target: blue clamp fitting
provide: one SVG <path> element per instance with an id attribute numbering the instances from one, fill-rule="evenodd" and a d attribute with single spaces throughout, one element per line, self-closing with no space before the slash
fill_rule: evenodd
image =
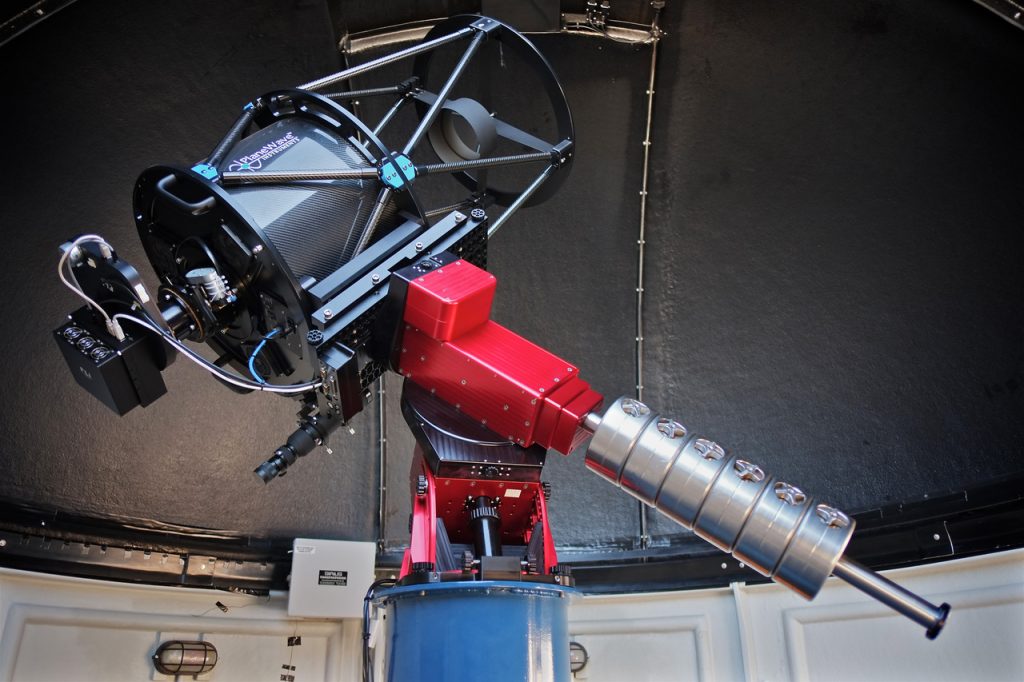
<path id="1" fill-rule="evenodd" d="M 378 174 L 381 182 L 395 190 L 400 190 L 405 188 L 407 184 L 412 182 L 416 178 L 416 173 L 414 165 L 409 157 L 403 154 L 394 153 L 392 157 L 383 161 L 378 170 Z"/>
<path id="2" fill-rule="evenodd" d="M 206 163 L 200 163 L 192 167 L 192 170 L 209 180 L 216 181 L 219 175 L 216 168 Z"/>
<path id="3" fill-rule="evenodd" d="M 254 104 L 253 102 L 249 102 L 243 106 L 243 111 L 247 111 L 252 109 L 254 108 Z"/>

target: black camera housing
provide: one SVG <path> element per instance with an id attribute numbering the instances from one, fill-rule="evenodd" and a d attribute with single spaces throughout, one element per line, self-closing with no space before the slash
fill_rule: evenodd
<path id="1" fill-rule="evenodd" d="M 120 342 L 107 331 L 103 320 L 86 305 L 71 313 L 67 322 L 53 331 L 54 337 L 76 381 L 104 404 L 122 416 L 138 405 L 146 407 L 167 392 L 160 372 L 167 365 L 167 355 L 159 337 L 139 329 L 126 329 L 127 337 Z"/>

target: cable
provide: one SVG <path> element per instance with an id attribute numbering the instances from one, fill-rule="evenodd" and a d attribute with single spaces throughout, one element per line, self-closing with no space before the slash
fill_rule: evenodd
<path id="1" fill-rule="evenodd" d="M 369 648 L 370 631 L 369 628 L 369 607 L 376 591 L 379 587 L 390 586 L 394 586 L 397 582 L 393 579 L 380 579 L 373 582 L 367 592 L 364 598 L 363 609 L 363 645 L 362 652 L 363 674 L 363 682 L 372 682 L 373 674 Z"/>
<path id="2" fill-rule="evenodd" d="M 322 383 L 321 379 L 305 383 L 282 386 L 263 384 L 240 377 L 217 366 L 204 358 L 170 334 L 162 330 L 150 322 L 127 314 L 119 313 L 113 316 L 113 320 L 124 319 L 144 327 L 160 335 L 165 341 L 192 361 L 207 371 L 230 384 L 247 389 L 284 394 L 294 394 L 301 393 L 318 388 Z"/>
<path id="3" fill-rule="evenodd" d="M 592 32 L 614 42 L 624 44 L 637 46 L 638 45 L 648 45 L 657 41 L 652 33 L 647 39 L 635 41 L 616 37 L 610 34 L 607 30 L 598 28 L 584 23 L 577 22 L 566 26 L 567 30 L 584 30 Z M 656 26 L 652 25 L 652 29 Z"/>
<path id="4" fill-rule="evenodd" d="M 248 366 L 250 373 L 257 382 L 264 385 L 266 382 L 260 374 L 255 370 L 255 360 L 265 345 L 267 341 L 277 335 L 280 330 L 276 328 L 263 337 L 249 357 Z"/>
<path id="5" fill-rule="evenodd" d="M 321 385 L 322 381 L 318 380 L 301 384 L 281 386 L 262 384 L 240 377 L 225 370 L 210 362 L 169 334 L 147 321 L 121 313 L 114 315 L 114 319 L 125 319 L 147 328 L 161 335 L 165 341 L 205 370 L 227 382 L 242 388 L 267 392 L 288 394 L 299 393 L 314 389 Z"/>
<path id="6" fill-rule="evenodd" d="M 108 331 L 120 341 L 124 341 L 125 335 L 119 324 L 95 301 L 82 290 L 69 264 L 68 271 L 75 283 L 73 285 L 64 275 L 64 268 L 70 255 L 79 245 L 89 242 L 99 243 L 114 252 L 113 246 L 101 237 L 94 234 L 87 234 L 79 237 L 72 241 L 68 249 L 64 251 L 59 261 L 57 269 L 58 275 L 62 282 L 72 291 L 95 309 L 105 318 Z"/>
<path id="7" fill-rule="evenodd" d="M 87 234 L 79 237 L 72 241 L 68 249 L 63 252 L 58 264 L 58 275 L 63 283 L 71 290 L 99 312 L 105 319 L 108 331 L 121 342 L 127 337 L 117 320 L 124 319 L 146 328 L 158 334 L 168 343 L 192 361 L 207 371 L 230 384 L 247 389 L 284 394 L 295 394 L 312 390 L 321 385 L 322 381 L 318 380 L 301 384 L 282 386 L 267 385 L 260 376 L 256 382 L 235 375 L 208 361 L 150 320 L 146 320 L 122 313 L 111 316 L 95 301 L 83 291 L 77 281 L 73 284 L 64 276 L 64 269 L 70 255 L 80 244 L 91 242 L 99 243 L 114 252 L 113 246 L 99 235 Z M 278 330 L 275 329 L 260 342 L 250 360 L 250 370 L 253 370 L 252 361 L 256 354 L 261 350 L 267 339 L 272 338 Z M 74 273 L 69 267 L 68 271 L 74 278 Z"/>

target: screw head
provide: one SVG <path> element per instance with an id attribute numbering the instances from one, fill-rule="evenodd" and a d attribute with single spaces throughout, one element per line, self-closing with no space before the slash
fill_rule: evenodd
<path id="1" fill-rule="evenodd" d="M 774 486 L 774 492 L 777 498 L 790 505 L 797 505 L 801 504 L 806 500 L 806 496 L 802 490 L 797 487 L 783 481 L 779 481 Z"/>
<path id="2" fill-rule="evenodd" d="M 702 438 L 698 438 L 694 443 L 694 449 L 705 459 L 711 461 L 721 460 L 725 456 L 725 452 L 723 448 L 715 442 Z"/>
<path id="3" fill-rule="evenodd" d="M 765 477 L 765 472 L 757 465 L 742 459 L 737 459 L 734 463 L 733 467 L 735 472 L 742 480 L 756 482 L 762 481 Z"/>
<path id="4" fill-rule="evenodd" d="M 325 319 L 331 319 L 333 316 L 333 311 L 330 309 L 324 309 L 323 314 Z"/>
<path id="5" fill-rule="evenodd" d="M 646 415 L 650 413 L 650 409 L 644 404 L 634 399 L 626 398 L 621 401 L 620 406 L 623 411 L 627 414 L 634 417 L 638 417 Z"/>
<path id="6" fill-rule="evenodd" d="M 424 246 L 421 242 L 417 242 L 414 246 L 416 251 L 419 252 L 423 250 Z"/>
<path id="7" fill-rule="evenodd" d="M 657 429 L 666 436 L 672 439 L 683 438 L 686 434 L 686 428 L 679 423 L 673 420 L 665 418 L 660 418 L 657 422 Z"/>
<path id="8" fill-rule="evenodd" d="M 826 504 L 818 504 L 815 509 L 815 513 L 821 521 L 831 528 L 845 528 L 851 526 L 851 519 L 845 513 L 838 509 Z"/>

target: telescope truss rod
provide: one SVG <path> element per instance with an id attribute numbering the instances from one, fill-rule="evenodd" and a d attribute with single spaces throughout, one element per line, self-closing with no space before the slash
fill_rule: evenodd
<path id="1" fill-rule="evenodd" d="M 553 155 L 548 152 L 537 152 L 522 154 L 467 160 L 463 161 L 420 165 L 415 167 L 417 176 L 441 173 L 446 173 L 519 164 L 543 161 L 551 161 Z"/>
<path id="2" fill-rule="evenodd" d="M 451 92 L 476 52 L 487 36 L 486 31 L 480 31 L 474 38 L 459 61 L 454 68 L 445 84 L 437 94 L 435 102 L 431 105 L 415 131 L 403 148 L 403 154 L 409 155 L 426 134 L 440 113 Z"/>
<path id="3" fill-rule="evenodd" d="M 390 187 L 384 186 L 379 194 L 375 204 L 353 252 L 353 258 L 363 251 L 369 243 L 391 195 L 392 191 Z"/>
<path id="4" fill-rule="evenodd" d="M 221 140 L 207 158 L 205 163 L 214 168 L 216 168 L 220 165 L 228 151 L 232 147 L 239 141 L 254 119 L 255 113 L 255 106 L 247 106 L 228 132 Z"/>
<path id="5" fill-rule="evenodd" d="M 325 180 L 373 179 L 378 177 L 378 169 L 370 167 L 331 170 L 275 171 L 227 171 L 222 173 L 221 177 L 225 184 L 274 184 L 290 182 Z"/>
<path id="6" fill-rule="evenodd" d="M 474 33 L 477 29 L 469 26 L 453 33 L 401 50 L 390 55 L 385 56 L 300 85 L 299 89 L 315 91 L 362 74 L 378 69 L 406 58 L 427 52 L 447 44 L 463 39 Z"/>
<path id="7" fill-rule="evenodd" d="M 409 101 L 408 95 L 397 100 L 381 119 L 377 125 L 373 130 L 374 136 L 379 136 L 381 132 L 399 112 L 405 104 Z"/>
<path id="8" fill-rule="evenodd" d="M 468 199 L 461 202 L 424 211 L 427 218 L 431 218 L 443 215 L 447 215 L 455 211 L 467 211 L 475 206 L 474 200 Z"/>
<path id="9" fill-rule="evenodd" d="M 325 94 L 323 96 L 331 100 L 344 101 L 365 97 L 370 97 L 394 94 L 399 94 L 408 90 L 403 84 L 399 85 L 350 91 Z"/>
<path id="10" fill-rule="evenodd" d="M 488 239 L 492 237 L 498 230 L 543 184 L 555 171 L 557 166 L 551 164 L 540 174 L 534 180 L 507 208 L 490 226 L 488 230 Z"/>

